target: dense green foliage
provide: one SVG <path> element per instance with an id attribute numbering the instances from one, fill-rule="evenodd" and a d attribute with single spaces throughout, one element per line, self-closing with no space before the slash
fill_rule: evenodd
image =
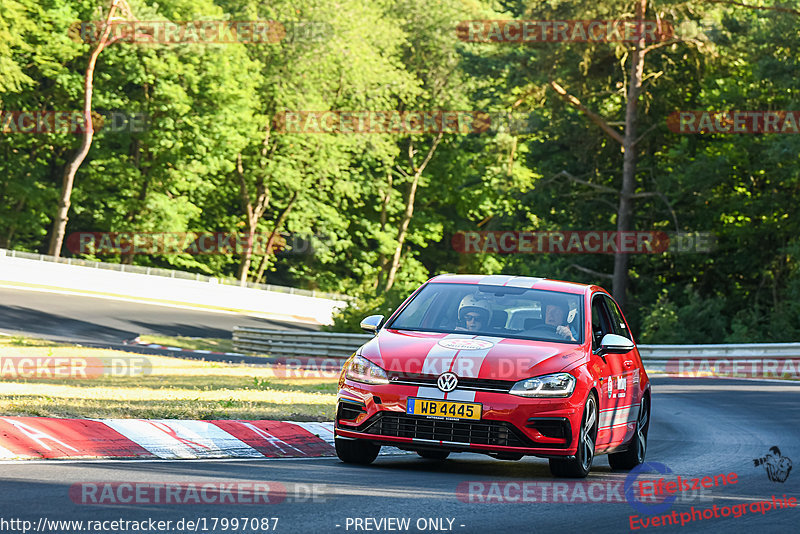
<path id="1" fill-rule="evenodd" d="M 101 53 L 94 76 L 94 109 L 144 113 L 149 119 L 143 132 L 99 130 L 75 181 L 66 234 L 79 231 L 144 232 L 283 232 L 319 236 L 315 253 L 246 258 L 233 255 L 99 256 L 95 259 L 183 269 L 221 276 L 245 276 L 249 279 L 350 294 L 357 298 L 337 326 L 352 329 L 363 314 L 389 311 L 422 281 L 441 272 L 514 273 L 610 285 L 611 255 L 537 254 L 460 254 L 450 243 L 456 231 L 615 230 L 623 156 L 616 141 L 551 89 L 554 80 L 621 133 L 630 71 L 630 44 L 593 42 L 514 44 L 472 43 L 457 39 L 458 21 L 484 19 L 612 19 L 633 14 L 634 0 L 581 3 L 570 1 L 354 0 L 342 3 L 322 0 L 132 0 L 129 6 L 138 20 L 277 20 L 289 28 L 301 20 L 325 24 L 318 38 L 288 37 L 277 43 L 112 44 Z M 640 231 L 713 232 L 718 242 L 712 253 L 633 254 L 625 310 L 639 341 L 658 343 L 791 341 L 800 338 L 800 220 L 798 213 L 800 134 L 676 134 L 667 127 L 667 117 L 676 110 L 800 110 L 800 14 L 790 9 L 752 9 L 733 2 L 649 0 L 645 18 L 671 21 L 681 38 L 647 51 L 639 108 L 634 227 Z M 0 4 L 0 108 L 4 111 L 81 110 L 84 72 L 94 44 L 72 39 L 70 24 L 100 19 L 112 0 L 3 0 Z M 46 253 L 65 165 L 80 143 L 80 136 L 66 133 L 31 134 L 0 132 L 0 247 Z M 500 128 L 480 134 L 302 134 L 273 132 L 274 117 L 285 110 L 478 110 L 527 114 L 535 127 L 522 132 Z M 750 0 L 750 6 L 784 6 L 773 0 Z"/>

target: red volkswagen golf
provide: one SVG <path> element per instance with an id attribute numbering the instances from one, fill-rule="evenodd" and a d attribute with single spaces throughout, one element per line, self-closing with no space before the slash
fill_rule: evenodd
<path id="1" fill-rule="evenodd" d="M 548 458 L 552 474 L 561 477 L 586 477 L 596 454 L 608 454 L 612 469 L 630 469 L 644 462 L 650 413 L 650 384 L 627 324 L 616 302 L 600 287 L 530 277 L 463 275 L 438 275 L 422 285 L 386 321 L 379 315 L 364 318 L 360 327 L 377 334 L 346 361 L 340 378 L 335 428 L 336 453 L 343 462 L 365 464 L 373 462 L 383 444 L 417 452 L 423 458 L 444 459 L 452 452 L 476 452 L 507 460 L 517 460 L 528 454 Z"/>

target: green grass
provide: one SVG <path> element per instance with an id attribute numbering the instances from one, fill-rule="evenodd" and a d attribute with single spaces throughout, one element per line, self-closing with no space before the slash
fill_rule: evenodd
<path id="1" fill-rule="evenodd" d="M 0 415 L 95 418 L 253 419 L 268 419 L 308 421 L 325 421 L 333 419 L 337 386 L 336 379 L 290 379 L 277 377 L 269 367 L 261 366 L 237 365 L 169 357 L 144 355 L 111 350 L 86 348 L 22 338 L 0 338 L 0 358 L 14 357 L 117 358 L 123 357 L 146 358 L 151 367 L 151 373 L 138 376 L 102 376 L 82 379 L 14 378 L 0 378 Z"/>
<path id="2" fill-rule="evenodd" d="M 142 343 L 151 344 L 156 344 L 177 347 L 194 350 L 207 350 L 217 352 L 235 352 L 232 339 L 204 338 L 199 338 L 178 336 L 176 337 L 156 335 L 140 335 L 139 338 Z"/>

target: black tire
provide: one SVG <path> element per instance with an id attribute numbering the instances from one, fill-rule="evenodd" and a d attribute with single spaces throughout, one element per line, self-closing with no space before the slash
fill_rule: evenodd
<path id="1" fill-rule="evenodd" d="M 571 458 L 551 458 L 549 462 L 550 470 L 553 476 L 561 478 L 585 478 L 590 471 L 594 457 L 599 419 L 597 400 L 591 392 L 585 405 L 581 424 L 578 435 L 578 444 L 576 455 Z"/>
<path id="2" fill-rule="evenodd" d="M 437 460 L 441 461 L 447 459 L 450 454 L 450 451 L 444 450 L 426 450 L 422 451 L 417 451 L 417 454 L 421 457 L 425 459 L 433 460 Z"/>
<path id="3" fill-rule="evenodd" d="M 365 440 L 353 440 L 335 439 L 335 447 L 337 455 L 342 462 L 353 464 L 366 465 L 371 464 L 377 457 L 381 447 Z"/>
<path id="4" fill-rule="evenodd" d="M 609 454 L 608 458 L 610 467 L 615 470 L 630 470 L 644 462 L 647 448 L 647 435 L 649 427 L 649 398 L 645 396 L 641 400 L 637 422 L 636 433 L 629 444 L 627 450 L 622 452 Z"/>

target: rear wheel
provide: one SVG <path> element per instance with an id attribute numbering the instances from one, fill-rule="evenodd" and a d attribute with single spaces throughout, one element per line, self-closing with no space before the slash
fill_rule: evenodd
<path id="1" fill-rule="evenodd" d="M 622 452 L 609 454 L 608 458 L 611 468 L 617 470 L 630 470 L 644 462 L 647 446 L 647 436 L 649 425 L 649 399 L 645 395 L 640 403 L 639 414 L 637 420 L 636 432 L 629 445 L 627 450 Z"/>
<path id="2" fill-rule="evenodd" d="M 365 440 L 353 440 L 335 439 L 335 447 L 337 455 L 342 462 L 354 464 L 367 465 L 373 462 L 377 457 L 381 447 Z"/>
<path id="3" fill-rule="evenodd" d="M 424 450 L 422 451 L 417 451 L 417 453 L 420 457 L 431 460 L 445 460 L 449 456 L 450 452 L 445 450 Z"/>
<path id="4" fill-rule="evenodd" d="M 586 402 L 578 437 L 578 444 L 575 456 L 571 458 L 550 458 L 549 463 L 551 472 L 555 477 L 572 478 L 586 478 L 591 468 L 594 456 L 598 425 L 598 410 L 596 398 L 591 393 Z"/>

